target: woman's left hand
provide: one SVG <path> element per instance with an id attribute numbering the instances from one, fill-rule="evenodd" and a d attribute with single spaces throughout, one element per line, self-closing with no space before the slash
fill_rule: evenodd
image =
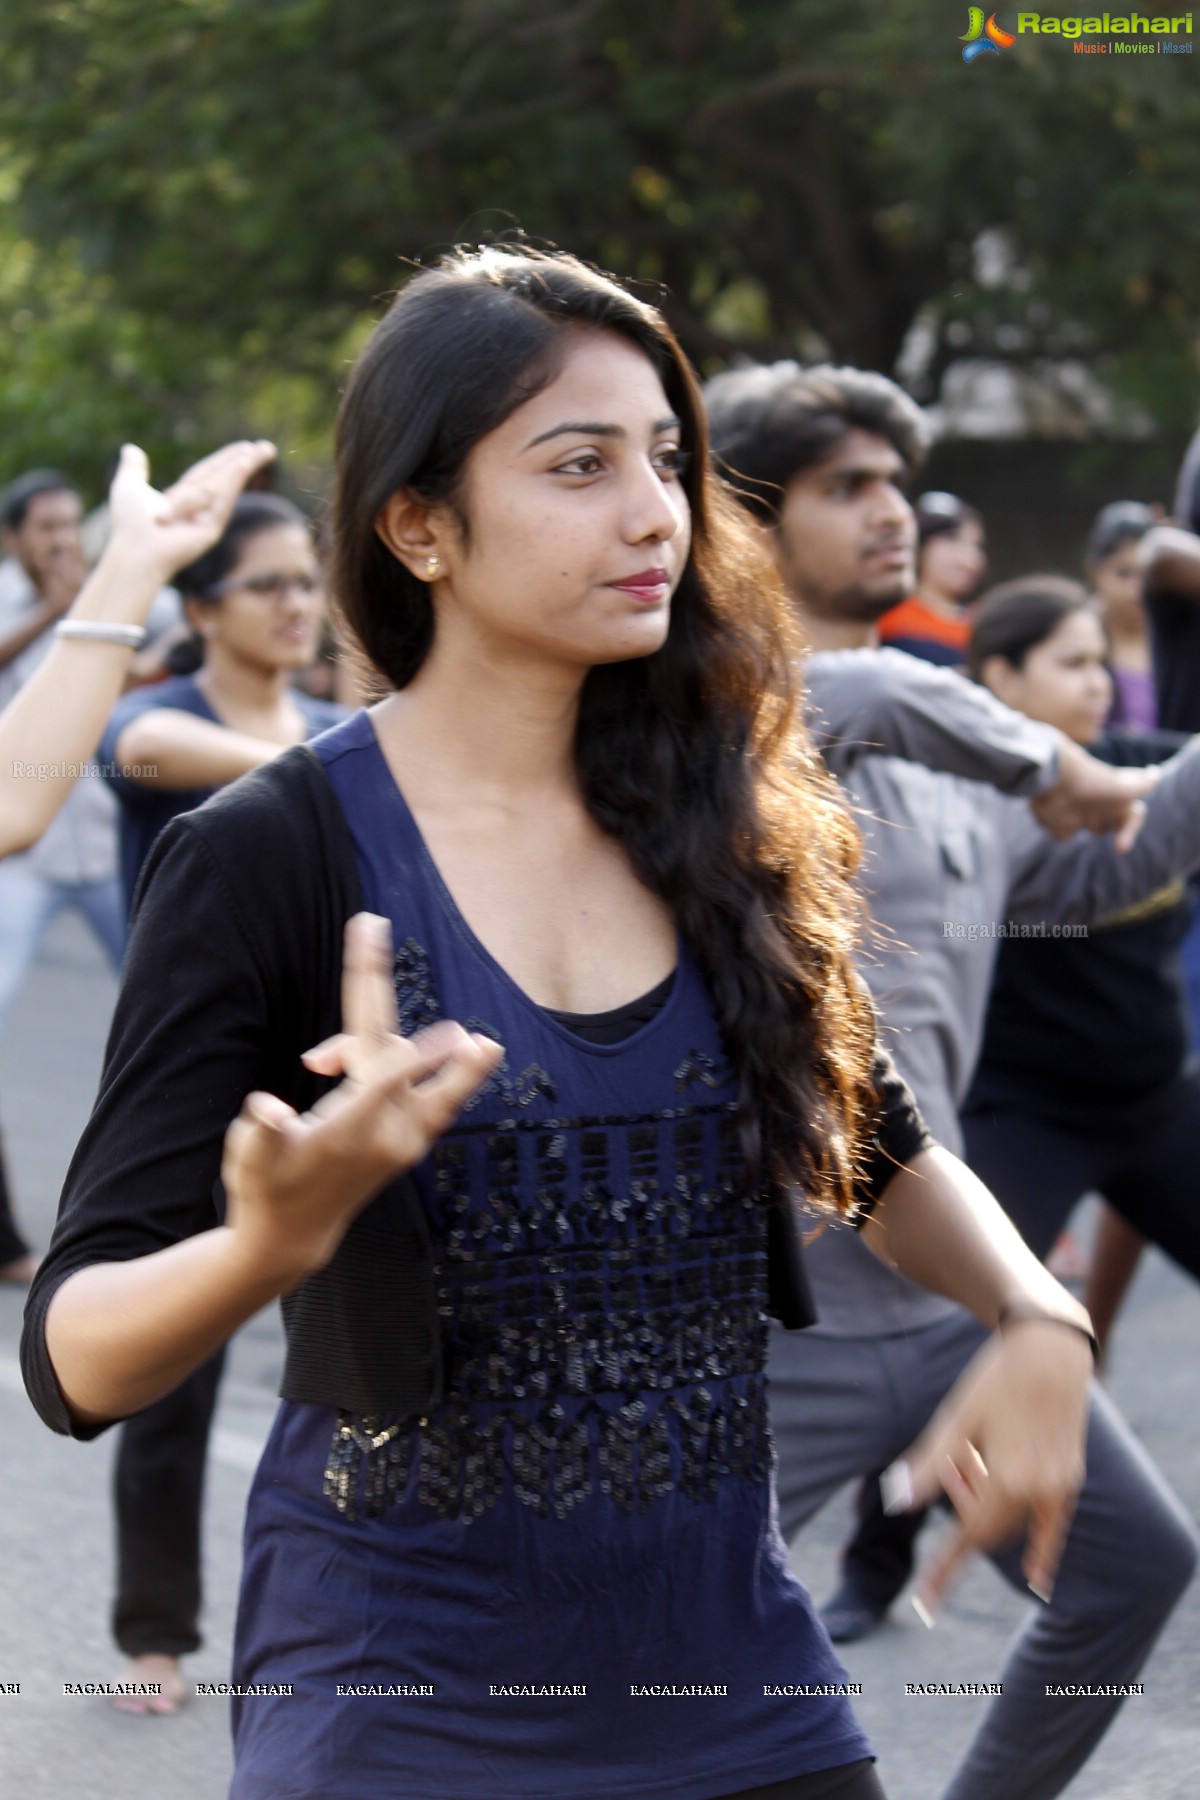
<path id="1" fill-rule="evenodd" d="M 929 1503 L 944 1489 L 959 1517 L 919 1579 L 917 1599 L 931 1616 L 960 1564 L 975 1549 L 990 1550 L 1026 1536 L 1022 1568 L 1031 1590 L 1048 1601 L 1085 1472 L 1088 1388 L 1094 1362 L 1084 1335 L 1050 1320 L 1025 1319 L 1011 1322 L 979 1351 L 920 1436 L 888 1474 L 885 1489 L 900 1490 L 888 1510 L 911 1510 Z"/>

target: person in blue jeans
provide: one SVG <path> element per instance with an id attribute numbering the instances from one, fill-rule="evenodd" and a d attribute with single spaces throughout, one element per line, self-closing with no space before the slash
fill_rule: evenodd
<path id="1" fill-rule="evenodd" d="M 125 900 L 132 907 L 141 868 L 158 835 L 172 819 L 200 805 L 222 786 L 335 723 L 344 711 L 293 686 L 293 677 L 313 662 L 324 611 L 323 583 L 308 524 L 296 507 L 274 494 L 251 492 L 240 497 L 218 542 L 175 577 L 203 659 L 198 672 L 138 689 L 117 702 L 99 751 L 120 802 L 120 861 Z M 113 1614 L 114 1636 L 131 1663 L 126 1680 L 159 1685 L 159 1694 L 119 1696 L 116 1705 L 132 1712 L 170 1712 L 184 1697 L 178 1658 L 200 1647 L 201 1519 L 205 1459 L 223 1358 L 216 1356 L 170 1394 L 125 1424 L 115 1466 L 117 1591 Z"/>

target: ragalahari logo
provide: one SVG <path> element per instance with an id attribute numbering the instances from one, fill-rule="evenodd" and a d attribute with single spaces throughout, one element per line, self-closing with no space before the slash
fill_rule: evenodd
<path id="1" fill-rule="evenodd" d="M 1011 47 L 1016 40 L 1014 35 L 1005 31 L 997 24 L 995 14 L 989 14 L 986 19 L 981 6 L 970 6 L 968 10 L 969 28 L 961 40 L 964 45 L 962 55 L 965 62 L 970 63 L 983 54 L 998 54 L 1000 49 Z"/>

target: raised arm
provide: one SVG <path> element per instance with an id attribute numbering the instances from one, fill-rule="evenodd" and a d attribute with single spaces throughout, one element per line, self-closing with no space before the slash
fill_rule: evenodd
<path id="1" fill-rule="evenodd" d="M 274 454 L 273 446 L 262 442 L 233 444 L 198 463 L 164 495 L 150 489 L 145 456 L 133 446 L 125 446 L 111 493 L 113 530 L 102 557 L 66 617 L 104 627 L 141 627 L 156 595 L 178 568 L 202 552 L 220 533 L 247 478 Z M 57 641 L 44 661 L 0 715 L 0 855 L 10 854 L 35 842 L 66 799 L 79 766 L 93 755 L 112 707 L 122 691 L 133 652 L 132 645 L 85 637 Z"/>
<path id="2" fill-rule="evenodd" d="M 1009 794 L 1031 795 L 1055 785 L 1062 736 L 1057 731 L 1010 709 L 984 689 L 959 674 L 892 649 L 823 651 L 808 659 L 805 670 L 811 710 L 811 728 L 824 757 L 836 774 L 844 774 L 860 756 L 874 751 L 917 762 L 938 771 L 988 783 Z"/>
<path id="3" fill-rule="evenodd" d="M 1200 600 L 1200 537 L 1178 527 L 1163 525 L 1152 528 L 1140 541 L 1138 561 L 1147 590 L 1159 590 Z"/>

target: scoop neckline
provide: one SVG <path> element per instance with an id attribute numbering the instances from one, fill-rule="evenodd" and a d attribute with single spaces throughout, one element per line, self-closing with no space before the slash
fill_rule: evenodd
<path id="1" fill-rule="evenodd" d="M 611 1044 L 594 1043 L 577 1034 L 529 995 L 479 938 L 463 914 L 437 864 L 379 740 L 369 709 L 364 708 L 361 715 L 368 737 L 367 749 L 377 759 L 388 791 L 407 826 L 444 916 L 472 953 L 543 1026 L 580 1052 L 601 1057 L 615 1057 L 639 1045 L 671 1018 L 679 1002 L 686 954 L 681 932 L 676 924 L 676 961 L 662 981 L 599 1015 L 575 1015 L 582 1017 L 600 1017 L 636 1004 L 670 979 L 671 990 L 654 1016 L 625 1038 Z"/>

